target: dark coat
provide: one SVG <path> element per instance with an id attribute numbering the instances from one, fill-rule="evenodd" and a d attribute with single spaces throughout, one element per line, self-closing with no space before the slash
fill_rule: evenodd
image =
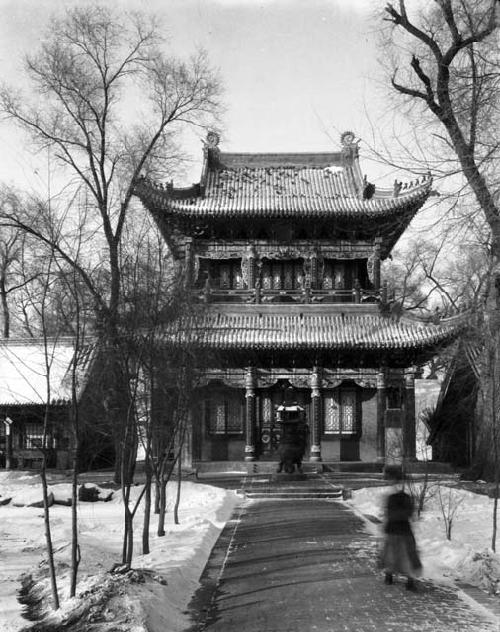
<path id="1" fill-rule="evenodd" d="M 414 505 L 412 497 L 408 494 L 401 490 L 390 495 L 387 500 L 385 532 L 389 534 L 399 534 L 401 535 L 411 533 L 410 520 L 414 511 Z"/>
<path id="2" fill-rule="evenodd" d="M 422 565 L 410 523 L 410 520 L 414 510 L 414 504 L 411 496 L 401 490 L 390 495 L 387 500 L 385 531 L 387 535 L 382 555 L 382 565 L 389 573 L 398 572 L 411 577 L 419 575 L 422 569 Z"/>

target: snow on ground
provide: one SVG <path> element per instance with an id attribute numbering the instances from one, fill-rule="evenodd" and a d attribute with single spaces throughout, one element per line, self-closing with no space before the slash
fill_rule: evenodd
<path id="1" fill-rule="evenodd" d="M 142 569 L 143 574 L 134 580 L 110 574 L 109 570 L 121 559 L 123 507 L 119 490 L 110 502 L 79 503 L 79 537 L 82 559 L 79 572 L 78 599 L 67 599 L 69 587 L 68 570 L 70 555 L 70 507 L 61 505 L 51 507 L 52 534 L 58 567 L 62 608 L 54 617 L 55 623 L 82 609 L 88 613 L 95 609 L 96 616 L 113 623 L 113 629 L 134 632 L 178 632 L 186 627 L 187 619 L 183 612 L 195 590 L 209 554 L 222 528 L 241 498 L 234 492 L 199 483 L 183 482 L 180 510 L 180 525 L 174 525 L 171 510 L 176 491 L 175 482 L 168 485 L 169 509 L 166 518 L 166 536 L 161 538 L 156 537 L 156 516 L 152 515 L 150 555 L 141 555 L 142 511 L 136 516 L 134 569 Z M 458 580 L 478 586 L 490 592 L 500 592 L 500 556 L 491 551 L 493 500 L 485 496 L 441 484 L 433 488 L 433 495 L 427 500 L 422 517 L 413 523 L 424 566 L 424 576 L 445 583 Z M 17 472 L 0 472 L 0 501 L 11 496 L 13 501 L 0 507 L 0 631 L 17 632 L 28 623 L 22 617 L 17 597 L 20 573 L 43 571 L 45 539 L 42 508 L 14 506 L 14 501 L 36 500 L 40 483 L 39 476 Z M 383 520 L 384 501 L 391 489 L 386 486 L 355 490 L 349 503 L 356 512 Z M 439 488 L 444 505 L 458 508 L 452 527 L 451 540 L 447 541 L 439 499 Z M 62 500 L 71 495 L 68 483 L 50 486 L 56 498 Z M 40 582 L 46 608 L 51 604 L 47 579 Z M 113 596 L 103 609 L 99 607 L 99 598 L 107 592 Z M 368 521 L 370 532 L 382 536 L 381 526 Z M 137 498 L 142 488 L 133 487 L 133 497 Z"/>
<path id="2" fill-rule="evenodd" d="M 423 576 L 445 583 L 456 580 L 477 586 L 491 593 L 500 594 L 500 554 L 492 552 L 493 506 L 494 500 L 486 496 L 447 486 L 441 483 L 432 485 L 420 519 L 414 519 L 413 527 L 424 568 Z M 353 492 L 353 498 L 349 502 L 357 512 L 383 520 L 383 515 L 386 497 L 394 489 L 386 486 L 361 489 Z M 451 532 L 451 540 L 446 539 L 445 520 L 442 512 L 441 505 L 445 508 L 445 515 L 456 509 Z M 369 521 L 369 529 L 373 534 L 382 536 L 382 523 L 377 525 Z M 499 532 L 496 549 L 500 552 L 500 514 L 499 517 Z M 417 490 L 421 488 L 418 484 L 413 486 Z"/>
<path id="3" fill-rule="evenodd" d="M 209 554 L 222 528 L 241 498 L 236 493 L 211 486 L 183 481 L 178 525 L 173 524 L 172 508 L 176 492 L 176 482 L 169 483 L 167 489 L 168 504 L 164 537 L 156 537 L 157 517 L 153 513 L 150 534 L 150 554 L 141 556 L 142 514 L 140 509 L 135 520 L 134 569 L 143 569 L 151 580 L 144 583 L 141 578 L 128 590 L 121 588 L 122 600 L 109 615 L 110 619 L 120 615 L 126 629 L 137 632 L 147 629 L 153 632 L 167 629 L 171 632 L 185 629 L 186 617 L 183 612 L 195 590 Z M 84 596 L 79 600 L 68 600 L 71 527 L 71 507 L 56 504 L 50 508 L 52 536 L 58 568 L 58 583 L 62 602 L 58 617 L 64 617 L 77 607 L 88 608 L 97 593 L 112 588 L 109 570 L 121 560 L 123 507 L 119 489 L 110 502 L 78 503 L 81 556 L 77 593 Z M 19 630 L 28 623 L 22 618 L 17 596 L 20 574 L 43 568 L 45 540 L 42 508 L 14 506 L 14 501 L 33 500 L 40 485 L 39 476 L 14 472 L 0 472 L 0 501 L 11 496 L 13 501 L 0 507 L 0 631 L 11 632 Z M 50 487 L 56 498 L 71 497 L 70 484 L 57 484 Z M 44 604 L 49 605 L 49 588 L 46 580 L 40 584 L 44 592 Z M 132 498 L 138 498 L 142 486 L 132 488 Z"/>

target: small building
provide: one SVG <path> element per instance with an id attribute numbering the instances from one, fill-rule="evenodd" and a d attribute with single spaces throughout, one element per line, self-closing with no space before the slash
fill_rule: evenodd
<path id="1" fill-rule="evenodd" d="M 417 366 L 456 337 L 462 324 L 458 318 L 424 322 L 392 309 L 381 275 L 381 265 L 431 192 L 430 176 L 405 184 L 397 182 L 385 189 L 371 184 L 361 171 L 357 144 L 351 131 L 342 134 L 340 151 L 328 153 L 223 153 L 216 133 L 208 133 L 200 182 L 184 190 L 143 178 L 136 183 L 135 193 L 153 215 L 183 272 L 187 291 L 206 308 L 194 319 L 183 319 L 165 328 L 158 344 L 166 353 L 183 344 L 204 357 L 196 394 L 192 401 L 188 457 L 192 462 L 276 460 L 280 429 L 277 416 L 281 404 L 296 404 L 305 410 L 309 434 L 307 457 L 310 461 L 384 463 L 395 459 L 415 459 L 415 374 Z"/>
<path id="2" fill-rule="evenodd" d="M 436 404 L 428 418 L 430 429 L 428 443 L 432 446 L 433 460 L 441 462 L 447 462 L 456 467 L 470 467 L 473 463 L 476 447 L 475 443 L 477 420 L 480 413 L 480 368 L 481 348 L 462 338 L 455 347 L 452 357 L 443 379 Z"/>
<path id="3" fill-rule="evenodd" d="M 45 451 L 48 467 L 65 469 L 73 466 L 74 433 L 72 400 L 73 364 L 75 353 L 75 341 L 71 338 L 50 339 L 5 339 L 0 341 L 0 467 L 25 469 L 40 467 Z M 79 467 L 85 469 L 113 464 L 114 456 L 109 430 L 104 429 L 105 412 L 102 406 L 102 397 L 96 396 L 96 386 L 98 382 L 96 345 L 92 343 L 81 348 L 78 352 L 75 376 L 75 390 L 78 409 L 81 440 L 81 457 Z"/>

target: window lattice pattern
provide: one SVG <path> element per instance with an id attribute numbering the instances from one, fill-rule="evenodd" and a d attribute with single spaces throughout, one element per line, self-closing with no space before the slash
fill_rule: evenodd
<path id="1" fill-rule="evenodd" d="M 206 407 L 207 427 L 209 434 L 234 434 L 243 432 L 243 413 L 241 400 L 236 396 L 232 396 L 222 393 L 218 394 L 214 394 L 206 403 Z"/>
<path id="2" fill-rule="evenodd" d="M 268 261 L 262 264 L 262 289 L 285 290 L 298 290 L 303 287 L 304 271 L 302 261 Z"/>
<path id="3" fill-rule="evenodd" d="M 267 395 L 265 395 L 262 400 L 262 419 L 264 424 L 270 425 L 273 419 L 273 411 L 272 402 L 271 398 Z"/>
<path id="4" fill-rule="evenodd" d="M 32 449 L 42 447 L 43 441 L 43 425 L 38 423 L 26 423 L 25 426 L 23 448 L 28 449 Z"/>
<path id="5" fill-rule="evenodd" d="M 239 433 L 243 431 L 242 414 L 242 408 L 241 403 L 237 398 L 233 398 L 226 401 L 226 429 L 228 433 Z"/>
<path id="6" fill-rule="evenodd" d="M 356 392 L 354 389 L 335 389 L 334 391 L 324 396 L 324 432 L 328 434 L 354 434 L 356 430 Z"/>

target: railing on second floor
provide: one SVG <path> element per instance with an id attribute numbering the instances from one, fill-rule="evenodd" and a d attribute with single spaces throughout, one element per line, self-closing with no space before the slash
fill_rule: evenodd
<path id="1" fill-rule="evenodd" d="M 382 302 L 384 289 L 366 289 L 357 284 L 351 289 L 313 289 L 307 286 L 303 289 L 283 290 L 262 288 L 258 285 L 252 289 L 223 289 L 211 287 L 208 282 L 203 289 L 194 290 L 197 297 L 204 302 L 219 303 L 223 302 L 246 303 L 290 302 L 301 303 L 349 303 L 354 304 Z"/>

